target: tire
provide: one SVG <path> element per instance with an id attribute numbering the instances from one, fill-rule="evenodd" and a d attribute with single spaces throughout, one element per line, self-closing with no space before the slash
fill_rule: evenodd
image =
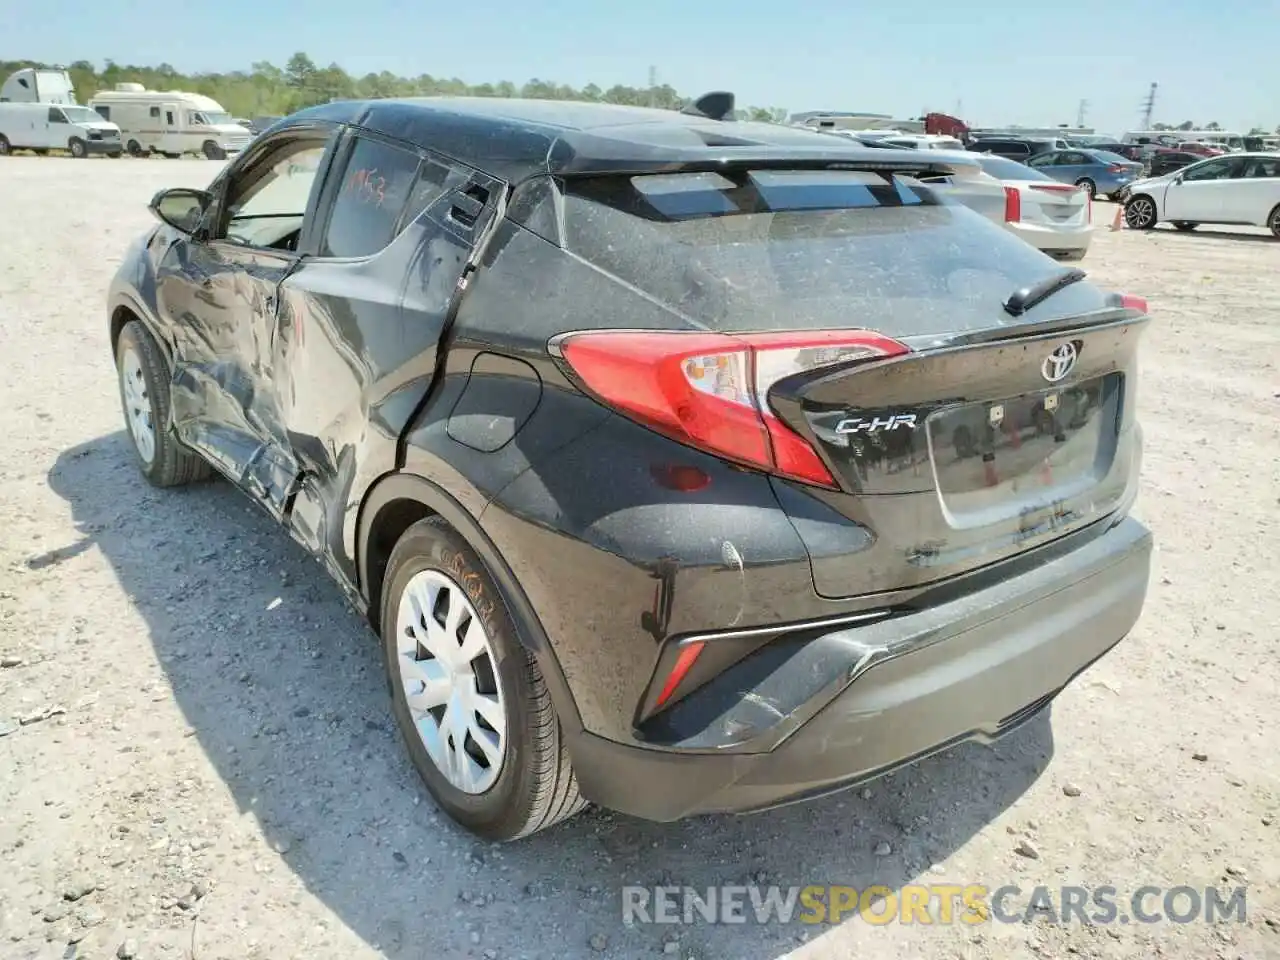
<path id="1" fill-rule="evenodd" d="M 82 159 L 87 158 L 88 152 L 85 142 L 79 138 L 73 137 L 68 142 L 68 150 L 73 158 Z"/>
<path id="2" fill-rule="evenodd" d="M 1142 194 L 1132 197 L 1126 202 L 1124 210 L 1125 225 L 1131 229 L 1144 230 L 1154 229 L 1158 222 L 1155 203 L 1149 195 Z"/>
<path id="3" fill-rule="evenodd" d="M 202 147 L 203 155 L 210 160 L 222 160 L 226 159 L 226 153 L 219 145 L 212 141 L 205 141 Z"/>
<path id="4" fill-rule="evenodd" d="M 198 454 L 182 445 L 168 428 L 170 406 L 168 366 L 159 347 L 143 325 L 137 320 L 127 323 L 121 332 L 116 347 L 116 367 L 125 423 L 140 470 L 150 483 L 161 488 L 185 485 L 209 477 L 213 470 Z M 151 445 L 139 439 L 142 419 L 150 423 Z"/>
<path id="5" fill-rule="evenodd" d="M 126 152 L 132 157 L 139 157 L 144 156 L 145 152 L 137 139 L 130 139 L 126 145 Z"/>
<path id="6" fill-rule="evenodd" d="M 12 148 L 10 142 L 4 134 L 0 134 L 0 157 L 12 155 Z"/>
<path id="7" fill-rule="evenodd" d="M 1083 178 L 1075 182 L 1076 186 L 1085 190 L 1091 200 L 1095 198 L 1097 189 L 1095 182 L 1088 178 Z"/>
<path id="8" fill-rule="evenodd" d="M 122 151 L 115 151 L 107 154 L 108 157 L 112 159 L 118 159 L 122 157 Z"/>
<path id="9" fill-rule="evenodd" d="M 1200 225 L 1196 222 L 1176 221 L 1171 224 L 1178 230 L 1184 232 L 1189 232 L 1194 230 Z"/>
<path id="10" fill-rule="evenodd" d="M 1275 237 L 1280 238 L 1280 205 L 1277 205 L 1269 214 L 1267 222 L 1269 228 Z"/>
<path id="11" fill-rule="evenodd" d="M 525 837 L 568 818 L 585 808 L 547 688 L 534 658 L 521 644 L 503 598 L 482 562 L 461 536 L 437 516 L 414 523 L 398 541 L 388 562 L 380 621 L 393 712 L 414 765 L 438 806 L 462 827 L 487 840 L 507 841 Z M 435 737 L 423 735 L 411 712 L 402 662 L 436 664 L 431 673 L 442 678 L 438 694 L 419 703 L 435 702 L 432 714 L 420 709 L 417 715 Z M 436 748 L 444 766 L 435 762 L 425 740 L 439 742 L 440 723 L 454 711 L 455 697 L 446 695 L 457 681 L 464 685 L 463 705 L 458 709 L 468 725 L 462 737 L 465 755 L 453 773 L 446 772 L 453 736 Z M 445 669 L 442 659 L 421 655 L 430 648 L 457 654 L 457 627 L 463 627 L 467 641 L 484 650 Z M 438 613 L 442 596 L 450 614 L 456 602 L 460 610 L 453 633 L 445 634 Z M 501 735 L 470 705 L 477 693 L 489 703 L 486 715 L 501 718 Z M 496 759 L 481 766 L 477 761 L 482 752 L 475 737 L 484 737 Z M 415 612 L 426 607 L 437 631 L 428 641 L 427 617 L 415 618 Z M 401 652 L 406 638 L 413 651 Z M 456 770 L 468 769 L 470 782 Z M 425 683 L 415 696 L 426 694 Z"/>

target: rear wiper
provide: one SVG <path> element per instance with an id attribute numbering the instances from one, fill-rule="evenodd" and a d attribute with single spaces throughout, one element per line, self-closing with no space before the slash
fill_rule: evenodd
<path id="1" fill-rule="evenodd" d="M 1016 317 L 1021 315 L 1063 289 L 1087 277 L 1086 272 L 1078 268 L 1071 268 L 1031 286 L 1018 289 L 1003 304 L 1004 310 L 1012 316 Z"/>

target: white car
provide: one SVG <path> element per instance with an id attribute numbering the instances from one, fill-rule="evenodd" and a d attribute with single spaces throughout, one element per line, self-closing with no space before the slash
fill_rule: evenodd
<path id="1" fill-rule="evenodd" d="M 1054 180 L 1041 172 L 1016 161 L 995 155 L 970 152 L 938 151 L 936 156 L 976 161 L 995 189 L 997 202 L 993 207 L 989 190 L 982 190 L 974 179 L 963 187 L 957 182 L 952 192 L 956 199 L 995 220 L 1036 248 L 1059 260 L 1080 260 L 1086 255 L 1093 235 L 1092 204 L 1087 190 Z"/>
<path id="2" fill-rule="evenodd" d="M 1167 221 L 1180 230 L 1190 230 L 1203 223 L 1266 226 L 1280 238 L 1280 152 L 1238 153 L 1205 159 L 1163 176 L 1136 181 L 1129 185 L 1124 198 L 1126 226 L 1133 229 L 1151 229 L 1161 221 Z"/>

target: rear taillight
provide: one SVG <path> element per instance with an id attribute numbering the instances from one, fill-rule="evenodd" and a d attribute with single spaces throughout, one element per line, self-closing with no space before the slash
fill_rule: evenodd
<path id="1" fill-rule="evenodd" d="M 1125 308 L 1135 310 L 1144 314 L 1150 313 L 1149 312 L 1147 299 L 1131 294 L 1120 294 L 1119 299 L 1120 305 Z"/>
<path id="2" fill-rule="evenodd" d="M 1126 165 L 1114 164 L 1107 168 L 1107 173 L 1118 174 L 1127 172 L 1128 168 Z"/>
<path id="3" fill-rule="evenodd" d="M 719 456 L 807 483 L 837 488 L 829 469 L 808 441 L 776 416 L 767 403 L 768 390 L 781 379 L 838 363 L 895 356 L 909 351 L 903 344 L 871 331 L 826 330 L 789 333 L 740 334 L 625 331 L 602 331 L 569 335 L 557 344 L 560 354 L 592 395 L 626 416 L 672 438 Z"/>
<path id="4" fill-rule="evenodd" d="M 1014 223 L 1021 221 L 1021 197 L 1020 192 L 1016 187 L 1004 187 L 1005 201 L 1005 222 Z"/>

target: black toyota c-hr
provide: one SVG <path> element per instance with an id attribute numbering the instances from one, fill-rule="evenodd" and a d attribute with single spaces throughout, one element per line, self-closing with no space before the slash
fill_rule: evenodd
<path id="1" fill-rule="evenodd" d="M 273 124 L 205 190 L 163 190 L 151 204 L 161 224 L 132 247 L 109 292 L 110 333 L 127 424 L 143 474 L 160 487 L 223 474 L 319 558 L 382 636 L 394 713 L 413 761 L 439 805 L 468 829 L 495 839 L 518 838 L 570 816 L 588 800 L 650 819 L 765 808 L 852 785 L 965 739 L 993 739 L 1033 715 L 1131 629 L 1145 600 L 1151 535 L 1127 513 L 1136 491 L 1141 440 L 1135 417 L 1135 351 L 1147 320 L 1145 302 L 1098 288 L 924 183 L 952 171 L 927 153 L 874 150 L 797 129 L 734 122 L 714 95 L 682 113 L 591 104 L 453 98 L 341 102 L 310 109 Z"/>

